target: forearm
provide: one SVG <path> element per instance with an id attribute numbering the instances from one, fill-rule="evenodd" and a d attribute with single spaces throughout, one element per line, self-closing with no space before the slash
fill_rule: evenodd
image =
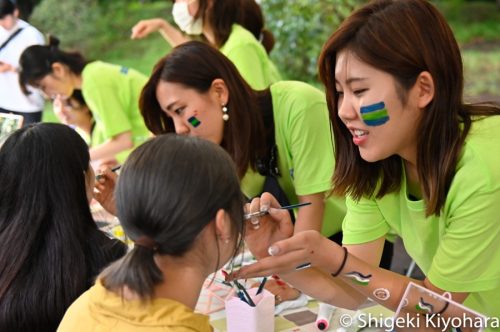
<path id="1" fill-rule="evenodd" d="M 280 274 L 280 277 L 304 293 L 322 302 L 348 309 L 355 310 L 366 301 L 366 297 L 348 285 L 338 278 L 334 278 L 327 272 L 314 268 L 308 269 L 286 274 Z M 314 279 L 314 283 L 310 281 Z"/>
<path id="2" fill-rule="evenodd" d="M 2 62 L 0 62 L 0 73 L 7 72 L 14 72 L 16 71 L 14 67 L 6 63 Z"/>
<path id="3" fill-rule="evenodd" d="M 310 202 L 311 205 L 299 208 L 297 215 L 296 221 L 294 227 L 294 234 L 297 234 L 299 232 L 307 230 L 315 230 L 321 232 L 322 225 L 323 221 L 324 211 L 324 193 L 318 193 L 309 195 L 299 196 L 299 203 Z"/>
<path id="4" fill-rule="evenodd" d="M 410 282 L 426 287 L 422 281 L 416 280 L 378 267 L 367 263 L 349 253 L 343 267 L 342 265 L 344 257 L 343 248 L 333 243 L 331 245 L 332 249 L 328 251 L 328 256 L 324 256 L 329 263 L 322 267 L 332 273 L 337 273 L 340 267 L 341 270 L 337 278 L 354 289 L 365 297 L 369 297 L 385 307 L 394 311 L 397 309 L 407 287 Z M 416 308 L 419 299 L 413 297 L 408 304 L 407 308 Z M 439 309 L 436 304 L 436 312 L 443 308 Z"/>
<path id="5" fill-rule="evenodd" d="M 130 131 L 128 131 L 119 134 L 102 144 L 92 148 L 89 150 L 91 161 L 99 160 L 105 158 L 112 158 L 118 153 L 133 147 L 132 135 Z"/>
<path id="6" fill-rule="evenodd" d="M 173 47 L 175 47 L 190 40 L 188 37 L 187 37 L 180 31 L 174 27 L 169 23 L 168 22 L 163 20 L 159 27 L 158 31 L 167 42 Z"/>

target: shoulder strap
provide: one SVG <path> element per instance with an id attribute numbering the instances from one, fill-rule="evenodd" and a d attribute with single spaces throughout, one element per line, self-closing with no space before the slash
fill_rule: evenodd
<path id="1" fill-rule="evenodd" d="M 266 176 L 272 176 L 276 177 L 280 175 L 277 163 L 277 153 L 278 153 L 275 140 L 274 116 L 272 102 L 272 97 L 269 89 L 258 96 L 258 104 L 261 112 L 265 130 L 267 152 L 265 157 L 257 161 L 257 169 L 260 174 Z"/>
<path id="2" fill-rule="evenodd" d="M 272 194 L 282 206 L 289 205 L 290 203 L 288 198 L 278 182 L 278 178 L 280 175 L 278 165 L 278 151 L 275 139 L 275 135 L 274 114 L 272 102 L 272 96 L 269 88 L 258 97 L 259 107 L 262 113 L 262 118 L 264 123 L 266 139 L 266 146 L 268 151 L 265 157 L 257 161 L 257 168 L 259 173 L 265 177 L 265 181 L 263 187 L 263 192 L 268 192 Z M 295 219 L 293 211 L 289 210 L 290 216 L 293 223 L 295 222 Z"/>
<path id="3" fill-rule="evenodd" d="M 18 29 L 8 37 L 6 41 L 0 46 L 0 51 L 7 46 L 7 44 L 17 36 L 23 29 L 24 28 L 20 28 Z"/>

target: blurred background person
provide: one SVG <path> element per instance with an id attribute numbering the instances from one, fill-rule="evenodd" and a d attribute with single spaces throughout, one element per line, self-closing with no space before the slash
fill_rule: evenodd
<path id="1" fill-rule="evenodd" d="M 19 59 L 22 52 L 28 47 L 32 45 L 42 45 L 45 43 L 42 33 L 28 23 L 18 18 L 19 11 L 15 3 L 11 0 L 0 0 L 0 113 L 11 113 L 21 115 L 25 118 L 23 122 L 25 126 L 32 123 L 41 121 L 44 102 L 41 92 L 30 88 L 30 95 L 24 95 L 19 84 L 19 76 L 17 71 L 19 66 Z"/>
<path id="2" fill-rule="evenodd" d="M 55 100 L 65 100 L 71 97 L 75 90 L 81 90 L 85 102 L 92 111 L 95 122 L 95 129 L 102 133 L 97 143 L 92 142 L 90 152 L 91 160 L 101 164 L 116 159 L 116 163 L 122 163 L 133 148 L 144 142 L 150 135 L 139 112 L 138 103 L 140 93 L 147 79 L 144 75 L 133 69 L 100 61 L 87 61 L 79 52 L 69 52 L 59 49 L 59 39 L 51 36 L 47 46 L 32 46 L 25 50 L 21 56 L 20 83 L 25 90 L 29 86 L 38 87 Z"/>
<path id="3" fill-rule="evenodd" d="M 172 14 L 174 20 L 182 32 L 177 29 L 165 20 L 161 18 L 156 18 L 140 21 L 132 29 L 132 39 L 143 38 L 155 31 L 159 31 L 166 40 L 174 47 L 192 39 L 191 37 L 200 36 L 210 44 L 218 49 L 234 63 L 240 73 L 250 86 L 255 89 L 264 89 L 280 79 L 280 74 L 268 55 L 274 46 L 274 37 L 270 31 L 264 28 L 264 18 L 260 6 L 253 0 L 226 0 L 222 1 L 208 0 L 174 0 Z"/>

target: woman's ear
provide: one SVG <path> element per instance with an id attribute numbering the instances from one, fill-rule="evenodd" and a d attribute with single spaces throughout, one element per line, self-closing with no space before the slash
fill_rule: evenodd
<path id="1" fill-rule="evenodd" d="M 59 62 L 54 62 L 51 67 L 52 67 L 52 73 L 55 77 L 60 79 L 66 75 L 68 70 L 66 66 Z"/>
<path id="2" fill-rule="evenodd" d="M 433 100 L 435 92 L 435 87 L 433 78 L 431 74 L 427 71 L 422 71 L 417 78 L 415 85 L 415 88 L 417 88 L 417 103 L 418 107 L 422 109 L 426 107 Z"/>
<path id="3" fill-rule="evenodd" d="M 213 81 L 211 85 L 211 89 L 215 95 L 215 96 L 218 100 L 220 105 L 225 105 L 228 103 L 229 97 L 229 92 L 227 86 L 224 81 L 223 79 L 218 78 Z"/>
<path id="4" fill-rule="evenodd" d="M 229 243 L 231 239 L 232 234 L 231 231 L 231 223 L 230 218 L 226 211 L 222 210 L 224 209 L 219 209 L 216 214 L 215 219 L 215 229 L 218 239 L 224 243 Z"/>

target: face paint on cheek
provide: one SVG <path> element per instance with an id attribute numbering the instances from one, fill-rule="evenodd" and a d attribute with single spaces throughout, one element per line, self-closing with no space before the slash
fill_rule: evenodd
<path id="1" fill-rule="evenodd" d="M 201 123 L 201 121 L 194 116 L 193 116 L 189 118 L 188 121 L 194 128 L 198 127 Z"/>
<path id="2" fill-rule="evenodd" d="M 384 102 L 380 102 L 378 103 L 366 106 L 362 106 L 360 110 L 362 118 L 366 125 L 371 126 L 379 126 L 385 124 L 389 119 L 388 113 L 386 108 Z"/>

